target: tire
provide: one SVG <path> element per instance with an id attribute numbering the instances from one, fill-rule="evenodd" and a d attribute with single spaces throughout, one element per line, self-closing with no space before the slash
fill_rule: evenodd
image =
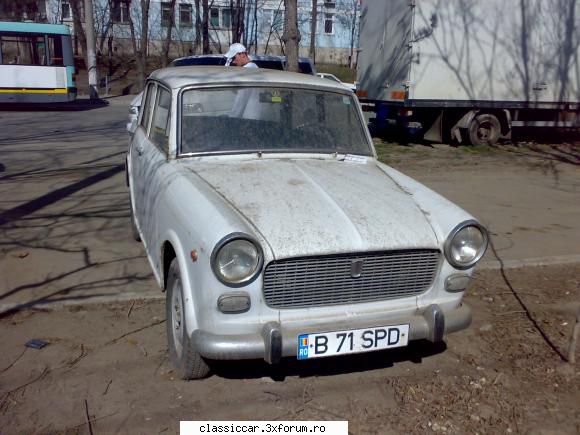
<path id="1" fill-rule="evenodd" d="M 131 197 L 131 193 L 129 196 L 130 202 L 130 214 L 131 232 L 132 236 L 135 241 L 139 242 L 141 241 L 141 237 L 136 224 L 133 209 L 133 205 Z"/>
<path id="2" fill-rule="evenodd" d="M 205 378 L 210 373 L 210 367 L 193 346 L 186 322 L 186 318 L 184 314 L 183 291 L 179 267 L 177 259 L 174 259 L 169 268 L 166 291 L 166 316 L 167 336 L 169 351 L 169 358 L 179 377 L 184 380 Z"/>
<path id="3" fill-rule="evenodd" d="M 472 145 L 479 146 L 485 145 L 492 146 L 496 144 L 501 134 L 501 126 L 497 117 L 492 114 L 479 114 L 470 123 L 468 131 L 469 139 Z"/>

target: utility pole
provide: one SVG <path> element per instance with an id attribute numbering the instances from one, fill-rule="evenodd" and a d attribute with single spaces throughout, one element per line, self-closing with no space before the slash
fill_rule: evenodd
<path id="1" fill-rule="evenodd" d="M 98 90 L 98 74 L 96 60 L 96 42 L 94 29 L 93 0 L 84 0 L 85 9 L 85 13 L 87 52 L 87 64 L 89 87 L 90 100 L 99 99 Z"/>

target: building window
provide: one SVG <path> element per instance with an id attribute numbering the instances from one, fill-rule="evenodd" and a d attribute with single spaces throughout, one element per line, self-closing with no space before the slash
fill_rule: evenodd
<path id="1" fill-rule="evenodd" d="M 336 2 L 328 1 L 324 1 L 324 8 L 329 9 L 334 9 L 336 6 Z"/>
<path id="2" fill-rule="evenodd" d="M 221 10 L 222 16 L 222 27 L 227 29 L 231 28 L 231 9 L 227 8 L 225 8 Z"/>
<path id="3" fill-rule="evenodd" d="M 171 3 L 166 2 L 162 2 L 161 5 L 161 23 L 162 27 L 169 27 L 173 25 L 173 12 Z"/>
<path id="4" fill-rule="evenodd" d="M 179 7 L 179 12 L 180 26 L 185 27 L 191 27 L 192 25 L 192 5 L 190 4 L 180 4 Z"/>
<path id="5" fill-rule="evenodd" d="M 113 0 L 112 5 L 112 17 L 114 23 L 129 23 L 129 10 L 130 0 Z"/>
<path id="6" fill-rule="evenodd" d="M 61 19 L 64 20 L 69 20 L 72 18 L 71 11 L 70 3 L 66 0 L 62 0 L 61 5 Z"/>
<path id="7" fill-rule="evenodd" d="M 219 8 L 210 8 L 210 26 L 216 28 L 220 26 L 219 13 Z"/>
<path id="8" fill-rule="evenodd" d="M 324 28 L 325 34 L 333 34 L 333 20 L 334 14 L 326 13 L 324 15 Z"/>
<path id="9" fill-rule="evenodd" d="M 284 27 L 284 25 L 285 15 L 283 10 L 278 9 L 273 11 L 272 25 L 272 29 L 276 31 L 283 31 Z"/>

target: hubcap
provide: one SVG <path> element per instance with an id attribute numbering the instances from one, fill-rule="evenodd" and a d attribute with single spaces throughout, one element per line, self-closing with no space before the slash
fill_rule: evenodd
<path id="1" fill-rule="evenodd" d="M 181 357 L 183 346 L 182 342 L 184 333 L 183 310 L 183 306 L 181 292 L 181 285 L 179 280 L 177 280 L 174 285 L 171 304 L 173 338 L 174 346 L 178 357 Z"/>
<path id="2" fill-rule="evenodd" d="M 490 135 L 491 129 L 488 125 L 484 124 L 482 124 L 478 129 L 478 135 L 480 139 L 486 141 L 489 139 Z"/>

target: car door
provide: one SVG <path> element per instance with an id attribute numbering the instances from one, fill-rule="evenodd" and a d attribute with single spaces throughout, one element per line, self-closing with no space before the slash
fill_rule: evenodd
<path id="1" fill-rule="evenodd" d="M 145 178 L 146 171 L 145 166 L 145 149 L 147 145 L 149 128 L 155 100 L 156 83 L 148 83 L 143 100 L 138 126 L 132 138 L 129 152 L 130 174 L 130 184 L 132 204 L 137 224 L 141 232 L 143 231 L 143 223 L 145 212 L 145 196 L 147 189 L 147 182 Z"/>
<path id="2" fill-rule="evenodd" d="M 163 198 L 162 188 L 167 184 L 163 183 L 171 169 L 168 167 L 169 143 L 171 112 L 171 91 L 158 83 L 155 95 L 155 102 L 152 107 L 151 121 L 147 138 L 143 143 L 143 153 L 141 157 L 143 165 L 143 178 L 146 182 L 146 189 L 142 203 L 143 211 L 141 223 L 141 232 L 145 245 L 156 268 L 159 268 L 159 256 L 155 254 L 159 252 L 158 225 L 160 216 L 159 212 Z"/>

